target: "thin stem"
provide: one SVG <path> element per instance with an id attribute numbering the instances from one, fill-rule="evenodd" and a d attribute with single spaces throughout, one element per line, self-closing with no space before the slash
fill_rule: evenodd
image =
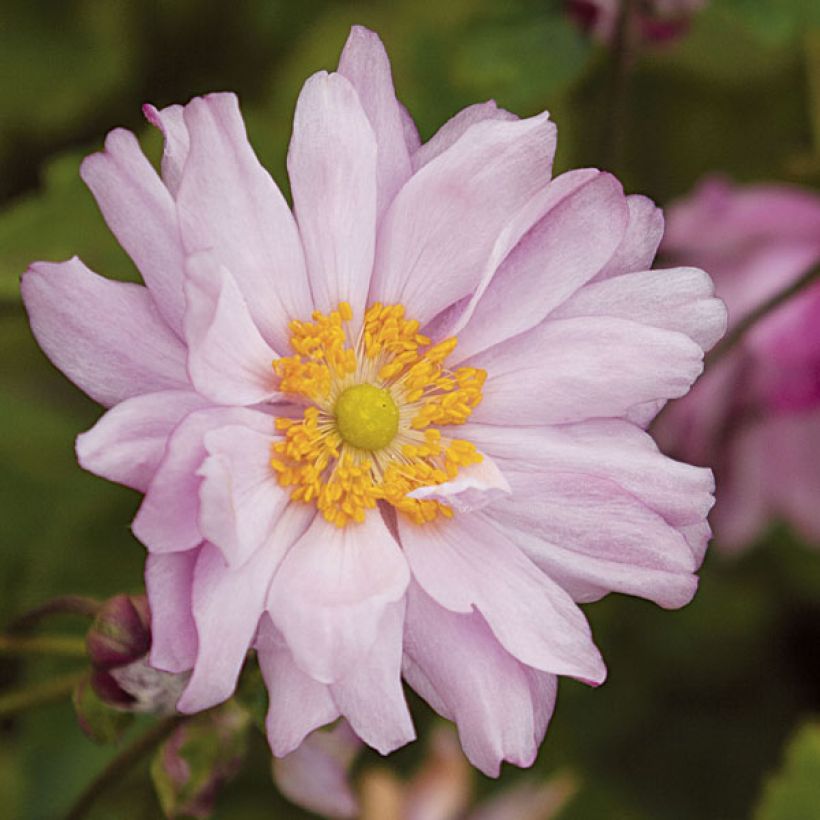
<path id="1" fill-rule="evenodd" d="M 151 728 L 112 758 L 106 766 L 81 794 L 65 816 L 65 820 L 80 820 L 85 817 L 95 802 L 110 786 L 119 782 L 129 769 L 161 743 L 185 720 L 185 716 L 172 716 L 156 723 Z"/>
<path id="2" fill-rule="evenodd" d="M 75 672 L 37 684 L 28 686 L 24 689 L 10 692 L 0 695 L 0 718 L 5 718 L 22 711 L 59 700 L 70 695 L 76 684 L 87 674 L 86 670 L 81 672 Z"/>
<path id="3" fill-rule="evenodd" d="M 611 54 L 612 66 L 604 109 L 605 113 L 603 127 L 602 156 L 602 166 L 617 171 L 622 159 L 627 121 L 627 110 L 629 102 L 629 78 L 634 62 L 635 33 L 634 16 L 636 0 L 621 0 Z"/>
<path id="4" fill-rule="evenodd" d="M 33 654 L 56 655 L 75 657 L 86 657 L 87 653 L 84 639 L 71 636 L 18 636 L 0 635 L 0 655 L 20 655 Z"/>
<path id="5" fill-rule="evenodd" d="M 742 319 L 737 324 L 707 356 L 705 362 L 707 368 L 712 367 L 738 344 L 754 325 L 794 296 L 820 278 L 820 265 L 812 268 L 796 281 L 761 304 Z"/>
<path id="6" fill-rule="evenodd" d="M 36 626 L 44 619 L 52 615 L 77 615 L 89 618 L 95 617 L 101 605 L 100 601 L 91 597 L 76 595 L 65 595 L 56 597 L 24 613 L 16 618 L 8 625 L 7 630 L 11 632 L 25 631 Z"/>

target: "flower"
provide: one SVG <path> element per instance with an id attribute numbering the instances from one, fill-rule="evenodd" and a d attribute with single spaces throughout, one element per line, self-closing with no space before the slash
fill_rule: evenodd
<path id="1" fill-rule="evenodd" d="M 634 29 L 641 41 L 661 43 L 677 39 L 688 31 L 691 17 L 705 6 L 707 0 L 638 0 L 634 9 Z M 623 0 L 567 0 L 567 8 L 570 15 L 583 29 L 590 32 L 598 40 L 604 43 L 611 43 L 615 38 L 618 20 L 623 4 Z"/>
<path id="2" fill-rule="evenodd" d="M 709 534 L 706 515 L 713 501 L 711 473 L 664 458 L 642 427 L 667 399 L 683 395 L 701 371 L 703 353 L 724 331 L 725 315 L 706 274 L 690 269 L 648 271 L 663 229 L 659 210 L 643 196 L 626 196 L 613 176 L 588 168 L 549 179 L 557 132 L 546 114 L 522 120 L 489 102 L 464 109 L 424 145 L 395 95 L 387 56 L 376 34 L 354 27 L 335 73 L 320 72 L 308 79 L 298 100 L 288 158 L 294 213 L 249 146 L 234 95 L 215 94 L 145 114 L 166 136 L 160 178 L 130 133 L 116 129 L 81 169 L 109 225 L 142 273 L 147 287 L 107 281 L 78 261 L 33 264 L 21 284 L 35 336 L 55 364 L 109 411 L 76 444 L 83 467 L 145 493 L 132 529 L 149 550 L 145 579 L 152 612 L 151 663 L 161 670 L 192 673 L 177 709 L 194 713 L 230 698 L 249 647 L 255 647 L 270 694 L 267 732 L 275 756 L 289 754 L 314 729 L 344 716 L 362 739 L 384 754 L 415 737 L 400 677 L 458 727 L 467 756 L 483 771 L 496 775 L 502 760 L 531 765 L 552 713 L 558 674 L 599 685 L 606 671 L 579 603 L 619 590 L 677 608 L 690 600 Z"/>
<path id="3" fill-rule="evenodd" d="M 820 542 L 820 515 L 816 502 L 820 481 L 817 467 L 820 451 L 820 335 L 817 330 L 820 313 L 820 286 L 812 285 L 757 322 L 734 349 L 714 365 L 689 396 L 672 407 L 659 422 L 657 433 L 666 450 L 696 463 L 714 466 L 718 479 L 719 495 L 713 521 L 720 546 L 737 551 L 750 544 L 774 517 L 787 520 L 807 539 Z M 672 206 L 663 251 L 675 262 L 708 266 L 720 296 L 726 301 L 732 327 L 778 292 L 785 290 L 820 261 L 820 196 L 800 189 L 773 185 L 738 187 L 716 177 L 702 182 L 689 197 Z"/>

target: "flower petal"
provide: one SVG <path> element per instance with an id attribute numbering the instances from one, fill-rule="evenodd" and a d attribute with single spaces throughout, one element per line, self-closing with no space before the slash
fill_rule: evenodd
<path id="1" fill-rule="evenodd" d="M 315 307 L 324 312 L 334 310 L 341 301 L 349 302 L 359 320 L 363 315 L 373 263 L 376 223 L 377 185 L 377 147 L 376 138 L 355 89 L 347 79 L 339 74 L 319 72 L 307 80 L 299 96 L 294 117 L 293 133 L 288 155 L 288 170 L 293 190 L 294 206 L 305 253 Z"/>
<path id="2" fill-rule="evenodd" d="M 481 613 L 503 647 L 522 663 L 550 673 L 571 675 L 587 682 L 601 683 L 605 676 L 605 669 L 599 653 L 592 640 L 586 619 L 566 592 L 537 569 L 509 539 L 497 531 L 489 531 L 482 517 L 466 514 L 442 523 L 429 523 L 421 526 L 399 519 L 400 538 L 415 579 L 436 602 L 454 612 L 469 613 L 475 608 Z"/>
<path id="3" fill-rule="evenodd" d="M 266 341 L 279 352 L 288 351 L 288 321 L 310 315 L 312 303 L 306 278 L 302 249 L 292 214 L 274 181 L 258 161 L 248 141 L 235 94 L 212 94 L 192 100 L 184 109 L 185 122 L 190 136 L 190 147 L 177 198 L 181 233 L 188 253 L 212 249 L 222 263 L 229 268 L 245 298 L 254 321 Z"/>
<path id="4" fill-rule="evenodd" d="M 162 315 L 171 328 L 180 335 L 184 303 L 182 288 L 184 258 L 178 223 L 172 195 L 142 152 L 135 136 L 126 130 L 116 129 L 106 137 L 105 151 L 88 156 L 81 165 L 80 175 L 96 199 L 107 225 L 138 268 Z"/>
<path id="5" fill-rule="evenodd" d="M 401 111 L 394 90 L 389 59 L 381 40 L 375 33 L 361 26 L 353 26 L 340 58 L 338 73 L 348 79 L 355 89 L 375 135 L 377 146 L 377 218 L 379 218 L 411 173 L 410 157 L 405 138 Z"/>
<path id="6" fill-rule="evenodd" d="M 301 670 L 293 660 L 293 656 L 284 639 L 266 614 L 262 619 L 256 643 L 259 662 L 269 695 L 266 729 L 268 739 L 273 755 L 280 757 L 291 754 L 299 747 L 310 732 L 337 719 L 340 713 L 332 697 L 328 686 L 315 680 Z"/>
<path id="7" fill-rule="evenodd" d="M 188 345 L 188 372 L 198 391 L 216 403 L 230 405 L 255 404 L 276 397 L 276 378 L 272 365 L 276 355 L 261 336 L 254 323 L 247 303 L 233 277 L 212 253 L 200 253 L 189 258 L 185 286 L 187 304 L 184 323 L 185 335 Z"/>
<path id="8" fill-rule="evenodd" d="M 449 148 L 418 171 L 399 192 L 381 223 L 370 301 L 404 304 L 408 314 L 424 325 L 445 308 L 474 291 L 498 236 L 508 221 L 548 181 L 555 144 L 555 129 L 546 114 L 528 119 L 512 121 L 484 120 L 474 124 Z"/>
<path id="9" fill-rule="evenodd" d="M 421 487 L 408 493 L 410 498 L 435 500 L 448 505 L 458 512 L 468 512 L 480 509 L 509 495 L 511 491 L 509 483 L 493 460 L 484 456 L 481 462 L 460 468 L 456 478 L 441 484 Z"/>
<path id="10" fill-rule="evenodd" d="M 405 676 L 409 684 L 439 712 L 457 723 L 461 743 L 470 761 L 488 776 L 498 776 L 501 761 L 506 760 L 521 766 L 531 766 L 546 728 L 543 716 L 551 714 L 554 703 L 556 684 L 554 676 L 540 673 L 548 685 L 537 691 L 530 686 L 530 672 L 503 649 L 479 613 L 459 614 L 440 607 L 414 582 L 408 590 L 408 603 L 405 633 Z"/>
<path id="11" fill-rule="evenodd" d="M 83 468 L 97 475 L 140 491 L 145 492 L 163 457 L 167 441 L 175 426 L 188 414 L 207 405 L 207 401 L 193 391 L 171 390 L 137 396 L 123 401 L 104 414 L 90 430 L 78 436 L 76 446 L 78 461 Z"/>
<path id="12" fill-rule="evenodd" d="M 199 639 L 199 650 L 191 679 L 178 704 L 178 710 L 187 713 L 197 712 L 222 702 L 232 694 L 246 654 L 254 639 L 273 575 L 284 554 L 306 529 L 316 512 L 307 505 L 290 505 L 282 515 L 272 536 L 241 568 L 235 569 L 228 566 L 217 548 L 207 543 L 201 549 L 195 569 L 193 585 L 193 612 Z"/>
<path id="13" fill-rule="evenodd" d="M 318 515 L 307 532 L 287 555 L 275 577 L 270 596 L 269 609 L 275 625 L 283 634 L 294 655 L 297 664 L 315 679 L 324 683 L 338 681 L 365 657 L 377 639 L 380 622 L 388 605 L 402 598 L 409 579 L 409 572 L 404 556 L 379 515 L 371 511 L 363 523 L 337 528 Z"/>
<path id="14" fill-rule="evenodd" d="M 487 370 L 482 402 L 473 412 L 472 420 L 496 425 L 523 425 L 560 424 L 598 417 L 620 417 L 635 404 L 656 399 L 673 398 L 684 395 L 703 369 L 703 350 L 685 335 L 617 318 L 602 317 L 547 320 L 529 331 L 499 344 L 469 360 L 470 365 Z"/>
<path id="15" fill-rule="evenodd" d="M 467 326 L 459 331 L 458 359 L 462 360 L 499 342 L 533 328 L 568 297 L 593 277 L 611 257 L 622 238 L 627 225 L 628 213 L 621 185 L 609 174 L 579 171 L 557 177 L 545 190 L 545 194 L 555 191 L 541 218 L 510 253 L 495 274 L 478 302 Z"/>
<path id="16" fill-rule="evenodd" d="M 206 432 L 221 426 L 240 424 L 260 432 L 273 431 L 273 419 L 266 414 L 242 408 L 211 408 L 190 413 L 176 428 L 168 441 L 164 457 L 148 489 L 132 525 L 134 535 L 153 553 L 175 552 L 191 549 L 204 540 L 199 525 L 200 502 L 199 493 L 202 478 L 196 473 L 207 455 L 203 439 Z"/>
<path id="17" fill-rule="evenodd" d="M 93 273 L 77 257 L 62 263 L 35 262 L 23 276 L 21 290 L 35 337 L 52 362 L 94 400 L 108 407 L 131 397 L 152 392 L 190 389 L 185 366 L 185 349 L 158 314 L 155 304 L 147 290 L 139 285 L 108 280 Z"/>
<path id="18" fill-rule="evenodd" d="M 190 142 L 188 131 L 184 118 L 184 108 L 180 105 L 171 105 L 159 110 L 151 104 L 144 104 L 142 111 L 147 120 L 161 131 L 164 138 L 164 148 L 161 162 L 162 180 L 173 196 L 177 194 L 181 180 L 184 166 L 188 154 Z"/>
<path id="19" fill-rule="evenodd" d="M 203 479 L 199 492 L 200 502 L 200 530 L 205 538 L 220 549 L 224 558 L 233 569 L 239 567 L 264 543 L 268 541 L 289 498 L 289 491 L 279 485 L 276 475 L 270 465 L 272 444 L 276 439 L 269 433 L 258 432 L 245 426 L 231 425 L 205 432 L 203 440 L 208 455 L 197 472 Z"/>
<path id="20" fill-rule="evenodd" d="M 595 278 L 600 280 L 633 272 L 648 270 L 651 266 L 656 254 L 664 232 L 664 220 L 663 213 L 650 198 L 640 195 L 631 195 L 626 197 L 629 214 L 629 219 L 625 234 L 619 246 L 609 261 Z"/>
<path id="21" fill-rule="evenodd" d="M 192 613 L 192 592 L 194 569 L 200 549 L 195 549 L 163 555 L 148 555 L 145 570 L 145 582 L 151 613 L 151 624 L 152 640 L 149 658 L 151 665 L 163 671 L 178 673 L 191 669 L 195 662 L 198 646 L 197 632 Z"/>

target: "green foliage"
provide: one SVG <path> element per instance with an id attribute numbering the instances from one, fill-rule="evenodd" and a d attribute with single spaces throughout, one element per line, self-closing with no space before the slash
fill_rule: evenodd
<path id="1" fill-rule="evenodd" d="M 815 820 L 820 806 L 820 723 L 812 722 L 801 727 L 788 745 L 785 760 L 781 770 L 768 781 L 759 807 L 755 815 L 755 820 Z"/>

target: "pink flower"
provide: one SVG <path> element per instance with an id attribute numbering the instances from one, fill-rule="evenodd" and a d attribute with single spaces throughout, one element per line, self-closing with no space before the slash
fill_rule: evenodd
<path id="1" fill-rule="evenodd" d="M 820 512 L 816 502 L 820 487 L 820 347 L 820 286 L 812 286 L 759 321 L 734 350 L 716 363 L 687 398 L 671 407 L 660 421 L 657 432 L 664 447 L 680 457 L 716 468 L 719 493 L 713 520 L 720 545 L 734 551 L 748 545 L 774 517 L 786 519 L 808 540 L 820 540 Z M 709 179 L 671 210 L 663 250 L 675 262 L 708 266 L 715 279 L 718 294 L 726 301 L 732 327 L 757 307 L 787 287 L 820 262 L 820 197 L 794 188 L 764 185 L 736 188 L 721 179 Z"/>
<path id="2" fill-rule="evenodd" d="M 633 11 L 635 32 L 642 41 L 659 43 L 677 39 L 688 31 L 691 17 L 705 5 L 708 0 L 638 0 L 634 5 Z M 615 36 L 622 7 L 622 0 L 567 0 L 569 14 L 586 30 L 602 43 L 611 43 Z"/>
<path id="3" fill-rule="evenodd" d="M 294 214 L 247 142 L 235 96 L 220 93 L 146 114 L 166 135 L 161 179 L 128 132 L 116 130 L 81 169 L 110 226 L 141 271 L 147 287 L 108 281 L 74 261 L 34 264 L 22 283 L 34 333 L 56 365 L 109 410 L 77 443 L 83 467 L 146 493 L 132 528 L 150 552 L 145 577 L 153 618 L 152 664 L 162 670 L 193 673 L 177 707 L 185 713 L 205 709 L 231 696 L 248 648 L 254 645 L 270 692 L 268 735 L 275 755 L 288 754 L 314 729 L 344 716 L 362 739 L 384 754 L 414 738 L 400 675 L 441 714 L 455 721 L 472 763 L 493 775 L 502 760 L 531 765 L 553 709 L 557 674 L 599 684 L 606 673 L 579 603 L 614 591 L 641 595 L 670 608 L 690 601 L 709 532 L 705 517 L 712 503 L 712 474 L 663 457 L 641 427 L 667 399 L 683 395 L 701 371 L 703 353 L 724 331 L 724 311 L 706 274 L 690 269 L 648 271 L 662 232 L 660 213 L 647 198 L 625 195 L 615 178 L 590 168 L 549 179 L 556 135 L 546 114 L 522 120 L 488 102 L 462 110 L 424 145 L 393 90 L 387 55 L 374 33 L 354 27 L 336 73 L 319 72 L 307 81 L 297 103 L 288 167 L 294 199 Z"/>

